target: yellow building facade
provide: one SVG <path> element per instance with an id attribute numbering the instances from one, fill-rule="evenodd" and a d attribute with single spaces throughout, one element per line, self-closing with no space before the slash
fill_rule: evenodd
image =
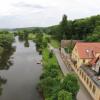
<path id="1" fill-rule="evenodd" d="M 80 58 L 77 48 L 76 44 L 72 52 L 72 58 L 75 62 L 76 60 L 77 65 L 76 63 L 77 67 L 79 67 L 83 64 L 88 64 L 88 63 L 91 59 L 86 58 L 84 59 L 85 58 Z"/>
<path id="2" fill-rule="evenodd" d="M 76 63 L 73 63 L 73 66 L 71 66 L 72 68 L 76 73 L 79 77 L 79 78 L 84 85 L 86 89 L 87 89 L 91 96 L 92 96 L 93 100 L 100 100 L 100 83 L 99 85 L 100 81 L 100 80 L 97 79 L 97 75 L 96 77 L 94 73 L 91 68 L 92 67 L 87 66 L 89 67 L 83 66 L 81 65 L 88 65 L 89 63 L 93 58 L 88 57 L 84 58 L 85 57 L 82 58 L 82 51 L 79 52 L 79 50 L 82 50 L 84 47 L 85 49 L 84 50 L 88 50 L 87 49 L 87 48 L 86 49 L 85 46 L 81 48 L 80 49 L 76 46 L 80 46 L 76 44 L 72 52 L 71 58 L 72 56 L 72 61 Z M 96 57 L 100 56 L 100 53 L 98 52 L 95 53 L 95 57 Z M 86 53 L 83 53 L 83 54 L 88 53 L 84 51 Z M 90 49 L 90 45 L 89 48 L 88 49 Z M 92 46 L 91 46 L 92 48 L 94 47 Z M 95 47 L 94 50 L 96 50 Z M 88 74 L 91 73 L 93 74 Z M 87 47 L 89 46 L 86 46 Z"/>

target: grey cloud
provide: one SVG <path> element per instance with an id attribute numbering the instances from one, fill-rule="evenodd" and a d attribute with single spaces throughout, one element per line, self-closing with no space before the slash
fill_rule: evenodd
<path id="1" fill-rule="evenodd" d="M 37 4 L 31 4 L 23 2 L 20 2 L 12 5 L 15 7 L 23 7 L 27 8 L 40 9 L 45 9 L 49 7 Z"/>

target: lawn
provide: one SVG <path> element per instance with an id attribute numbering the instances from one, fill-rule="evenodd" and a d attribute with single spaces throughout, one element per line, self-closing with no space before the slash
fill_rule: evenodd
<path id="1" fill-rule="evenodd" d="M 55 39 L 53 39 L 51 38 L 50 42 L 53 47 L 55 48 L 59 48 L 60 46 L 60 41 L 59 41 Z"/>
<path id="2" fill-rule="evenodd" d="M 59 78 L 63 78 L 63 74 L 61 70 L 55 55 L 53 53 L 53 55 L 50 59 L 49 54 L 50 52 L 48 48 L 45 48 L 43 51 L 42 57 L 43 55 L 43 66 L 46 67 L 44 66 L 48 67 L 54 65 L 56 65 L 58 70 L 59 70 L 59 75 L 58 76 Z"/>
<path id="3" fill-rule="evenodd" d="M 42 34 L 44 35 L 44 38 L 49 38 L 50 40 L 50 44 L 55 48 L 59 48 L 60 46 L 60 41 L 59 41 L 50 35 L 46 34 Z"/>
<path id="4" fill-rule="evenodd" d="M 48 48 L 45 48 L 43 51 L 43 60 L 45 64 L 54 64 L 58 65 L 57 59 L 56 58 L 54 54 L 50 59 L 49 56 L 50 50 L 49 52 Z"/>
<path id="5" fill-rule="evenodd" d="M 36 34 L 34 34 L 30 33 L 28 37 L 29 40 L 34 40 L 36 38 Z"/>
<path id="6" fill-rule="evenodd" d="M 44 38 L 48 38 L 46 37 L 51 38 L 51 35 L 49 35 L 44 33 L 43 36 Z"/>
<path id="7" fill-rule="evenodd" d="M 58 41 L 58 40 L 54 38 L 50 35 L 44 33 L 43 35 L 43 39 L 49 38 L 50 40 L 50 44 L 55 48 L 59 48 L 60 46 L 60 41 Z M 31 40 L 35 40 L 36 38 L 36 34 L 34 34 L 30 33 L 28 37 L 30 41 Z"/>

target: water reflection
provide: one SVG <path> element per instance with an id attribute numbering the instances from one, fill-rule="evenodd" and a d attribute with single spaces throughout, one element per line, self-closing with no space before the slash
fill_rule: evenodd
<path id="1" fill-rule="evenodd" d="M 18 38 L 19 42 L 23 42 L 24 40 L 25 39 L 21 36 L 18 36 Z"/>
<path id="2" fill-rule="evenodd" d="M 1 56 L 0 59 L 0 70 L 8 70 L 10 66 L 14 65 L 13 64 L 13 62 L 11 58 L 11 57 L 15 51 L 17 49 L 14 47 L 9 48 L 11 49 L 5 50 L 4 51 Z"/>
<path id="3" fill-rule="evenodd" d="M 1 77 L 0 78 L 0 95 L 2 95 L 3 88 L 2 87 L 3 84 L 6 84 L 7 80 Z"/>
<path id="4" fill-rule="evenodd" d="M 29 47 L 29 42 L 27 38 L 24 43 L 24 47 Z"/>
<path id="5" fill-rule="evenodd" d="M 28 34 L 24 36 L 18 36 L 19 43 L 20 42 L 24 42 L 24 47 L 29 47 Z"/>

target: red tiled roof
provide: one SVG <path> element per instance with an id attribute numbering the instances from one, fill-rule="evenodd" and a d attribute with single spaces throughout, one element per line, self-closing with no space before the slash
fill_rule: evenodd
<path id="1" fill-rule="evenodd" d="M 96 57 L 89 62 L 91 65 L 95 65 L 96 63 L 99 59 L 99 57 L 96 58 Z"/>
<path id="2" fill-rule="evenodd" d="M 85 58 L 89 59 L 94 58 L 94 57 L 96 53 L 100 53 L 100 42 L 77 42 L 76 45 L 78 52 L 78 53 L 80 57 L 81 58 Z"/>

